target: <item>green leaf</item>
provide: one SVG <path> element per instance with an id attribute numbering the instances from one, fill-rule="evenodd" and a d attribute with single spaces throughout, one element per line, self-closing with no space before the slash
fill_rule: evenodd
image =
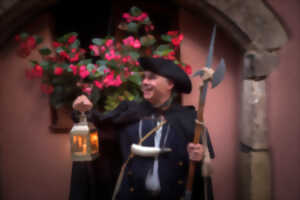
<path id="1" fill-rule="evenodd" d="M 168 50 L 170 49 L 170 45 L 166 44 L 162 44 L 164 45 L 158 45 L 160 46 L 156 49 L 159 51 L 163 51 Z"/>
<path id="2" fill-rule="evenodd" d="M 41 48 L 40 50 L 39 48 L 39 53 L 44 56 L 50 55 L 51 54 L 51 50 L 48 48 Z"/>
<path id="3" fill-rule="evenodd" d="M 131 6 L 130 13 L 131 15 L 136 17 L 140 15 L 142 12 L 142 10 L 137 7 L 133 6 L 132 8 Z"/>
<path id="4" fill-rule="evenodd" d="M 65 50 L 61 47 L 59 47 L 56 49 L 56 53 L 61 54 L 59 53 L 64 51 Z"/>
<path id="5" fill-rule="evenodd" d="M 171 42 L 172 38 L 170 35 L 163 34 L 161 37 L 162 40 L 167 42 Z"/>
<path id="6" fill-rule="evenodd" d="M 34 66 L 40 64 L 38 62 L 34 60 L 30 60 L 30 62 L 32 66 L 33 68 Z"/>
<path id="7" fill-rule="evenodd" d="M 140 86 L 142 81 L 141 76 L 137 73 L 136 73 L 132 75 L 127 79 L 130 81 L 139 86 Z"/>
<path id="8" fill-rule="evenodd" d="M 48 70 L 50 67 L 50 63 L 47 61 L 41 61 L 40 65 L 44 70 Z"/>
<path id="9" fill-rule="evenodd" d="M 128 32 L 130 32 L 134 33 L 138 32 L 138 24 L 133 22 L 130 22 L 128 25 Z"/>
<path id="10" fill-rule="evenodd" d="M 98 67 L 97 72 L 98 72 L 102 75 L 104 75 L 104 70 L 107 69 L 106 65 L 100 65 L 102 66 Z"/>
<path id="11" fill-rule="evenodd" d="M 151 25 L 152 23 L 149 17 L 148 17 L 140 24 Z"/>
<path id="12" fill-rule="evenodd" d="M 78 66 L 83 65 L 89 65 L 87 64 L 92 63 L 92 59 L 85 59 L 83 60 L 82 60 L 77 64 Z"/>
<path id="13" fill-rule="evenodd" d="M 92 42 L 93 44 L 101 46 L 102 45 L 105 43 L 105 40 L 100 38 L 95 38 L 91 40 L 93 41 Z"/>
<path id="14" fill-rule="evenodd" d="M 35 38 L 36 42 L 37 45 L 41 43 L 42 43 L 43 39 L 41 36 L 34 35 L 33 37 Z"/>
<path id="15" fill-rule="evenodd" d="M 80 42 L 77 38 L 70 46 L 70 48 L 73 48 L 71 49 L 76 48 L 76 49 L 79 48 L 80 44 Z"/>
<path id="16" fill-rule="evenodd" d="M 90 63 L 87 65 L 87 69 L 90 73 L 95 67 L 94 64 Z"/>
<path id="17" fill-rule="evenodd" d="M 69 33 L 68 33 L 62 36 L 57 39 L 58 42 L 63 43 L 67 42 L 67 40 L 68 40 L 70 36 L 75 35 L 73 36 L 77 36 L 79 35 L 75 32 L 71 32 Z"/>
<path id="18" fill-rule="evenodd" d="M 96 64 L 100 66 L 102 65 L 106 65 L 108 61 L 106 60 L 98 60 L 97 59 Z"/>
<path id="19" fill-rule="evenodd" d="M 140 38 L 140 39 L 142 46 L 149 47 L 147 46 L 152 46 L 156 41 L 156 39 L 151 35 L 146 35 L 148 36 L 144 36 Z"/>
<path id="20" fill-rule="evenodd" d="M 130 54 L 129 55 L 135 60 L 137 60 L 140 56 L 140 54 L 138 52 L 132 51 L 128 53 Z"/>
<path id="21" fill-rule="evenodd" d="M 160 45 L 154 52 L 154 54 L 161 56 L 165 56 L 169 54 L 169 53 L 173 51 L 172 47 L 171 49 L 169 45 Z"/>

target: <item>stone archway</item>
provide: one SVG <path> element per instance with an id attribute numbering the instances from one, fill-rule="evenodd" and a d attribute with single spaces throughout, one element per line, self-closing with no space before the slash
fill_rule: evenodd
<path id="1" fill-rule="evenodd" d="M 245 62 L 242 67 L 244 72 L 243 86 L 241 102 L 242 107 L 241 112 L 242 119 L 240 122 L 240 141 L 241 145 L 240 158 L 240 170 L 243 175 L 241 180 L 242 192 L 240 199 L 271 199 L 270 188 L 271 188 L 270 167 L 268 142 L 266 136 L 268 132 L 266 109 L 266 94 L 265 79 L 278 64 L 278 59 L 277 50 L 287 43 L 288 37 L 287 33 L 274 12 L 270 8 L 264 0 L 253 0 L 249 1 L 241 0 L 171 0 L 176 4 L 187 9 L 191 12 L 200 12 L 206 15 L 210 18 L 231 36 L 232 40 L 236 42 L 244 54 Z M 0 37 L 0 47 L 24 24 L 29 20 L 44 10 L 56 4 L 59 0 L 27 0 L 26 2 L 19 0 L 4 0 L 0 2 L 0 28 L 2 31 Z"/>

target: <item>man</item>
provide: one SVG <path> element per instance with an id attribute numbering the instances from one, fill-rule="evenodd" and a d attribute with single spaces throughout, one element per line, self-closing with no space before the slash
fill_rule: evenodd
<path id="1" fill-rule="evenodd" d="M 93 106 L 86 96 L 80 96 L 74 101 L 73 108 L 81 112 L 85 112 L 89 111 L 90 120 L 97 126 L 106 123 L 112 123 L 119 135 L 120 147 L 124 162 L 130 157 L 124 171 L 124 175 L 117 193 L 117 199 L 124 200 L 153 200 L 158 199 L 165 200 L 170 199 L 174 200 L 183 198 L 184 194 L 188 170 L 189 160 L 197 162 L 197 171 L 195 179 L 195 187 L 197 187 L 193 192 L 193 199 L 203 199 L 203 183 L 200 170 L 201 162 L 204 152 L 203 145 L 192 143 L 196 113 L 193 107 L 185 107 L 173 102 L 175 93 L 190 93 L 191 89 L 191 81 L 184 71 L 172 61 L 161 58 L 148 58 L 144 57 L 139 59 L 139 63 L 144 70 L 144 75 L 141 87 L 143 93 L 144 101 L 140 103 L 132 102 L 122 102 L 120 106 L 110 113 L 103 115 L 94 110 L 90 111 Z M 165 148 L 171 149 L 171 152 L 164 153 L 150 157 L 135 153 L 131 151 L 131 145 L 139 143 L 143 146 Z M 209 140 L 208 142 L 211 158 L 214 154 Z M 154 132 L 149 134 L 155 128 Z M 209 197 L 213 197 L 210 193 Z"/>

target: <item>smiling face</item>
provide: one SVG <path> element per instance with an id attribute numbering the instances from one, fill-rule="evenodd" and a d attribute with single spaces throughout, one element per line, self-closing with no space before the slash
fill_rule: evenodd
<path id="1" fill-rule="evenodd" d="M 141 89 L 142 90 L 144 99 L 148 101 L 155 107 L 159 106 L 166 102 L 168 100 L 171 95 L 172 89 L 174 86 L 173 82 L 168 79 L 164 77 L 149 71 L 144 71 L 142 84 Z"/>

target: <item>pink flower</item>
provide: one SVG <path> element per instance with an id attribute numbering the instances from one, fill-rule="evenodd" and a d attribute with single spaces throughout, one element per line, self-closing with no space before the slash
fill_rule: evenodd
<path id="1" fill-rule="evenodd" d="M 49 94 L 53 93 L 54 89 L 52 85 L 44 84 L 42 84 L 41 87 L 42 92 L 44 92 L 44 93 L 49 95 Z"/>
<path id="2" fill-rule="evenodd" d="M 132 46 L 134 48 L 140 48 L 141 46 L 141 44 L 139 40 L 134 38 L 133 36 L 130 36 L 128 37 L 123 40 L 123 44 L 127 46 Z"/>
<path id="3" fill-rule="evenodd" d="M 137 21 L 144 21 L 148 16 L 148 14 L 144 12 L 142 14 L 141 12 L 141 15 L 138 15 L 140 16 L 133 18 Z"/>
<path id="4" fill-rule="evenodd" d="M 100 54 L 98 46 L 94 45 L 89 45 L 89 49 L 92 51 L 95 56 L 99 56 Z"/>
<path id="5" fill-rule="evenodd" d="M 82 88 L 82 91 L 88 95 L 90 95 L 92 91 L 92 88 L 90 87 L 86 87 Z"/>
<path id="6" fill-rule="evenodd" d="M 128 57 L 123 57 L 122 60 L 123 65 L 124 64 L 128 62 Z"/>
<path id="7" fill-rule="evenodd" d="M 132 46 L 135 48 L 140 48 L 141 46 L 141 45 L 140 41 L 136 39 L 133 43 Z"/>
<path id="8" fill-rule="evenodd" d="M 103 70 L 104 74 L 110 73 L 112 71 L 108 68 L 106 68 Z"/>
<path id="9" fill-rule="evenodd" d="M 69 67 L 70 68 L 72 69 L 73 75 L 76 75 L 77 73 L 77 66 L 76 66 L 72 64 L 70 64 Z"/>
<path id="10" fill-rule="evenodd" d="M 147 26 L 149 25 L 145 26 L 145 30 L 146 32 L 153 31 L 154 30 L 154 26 L 153 25 Z"/>
<path id="11" fill-rule="evenodd" d="M 68 38 L 68 43 L 71 44 L 76 41 L 77 37 L 78 36 L 72 35 Z"/>
<path id="12" fill-rule="evenodd" d="M 97 88 L 102 89 L 103 88 L 103 84 L 100 82 L 96 80 L 95 79 L 94 84 Z"/>
<path id="13" fill-rule="evenodd" d="M 101 53 L 104 53 L 106 51 L 106 47 L 105 46 L 101 46 L 100 49 Z"/>
<path id="14" fill-rule="evenodd" d="M 117 87 L 121 85 L 122 83 L 122 81 L 120 75 L 117 75 L 116 79 L 114 81 L 113 85 Z"/>
<path id="15" fill-rule="evenodd" d="M 124 39 L 123 40 L 123 44 L 127 46 L 131 46 L 131 45 L 134 41 L 135 40 L 133 36 L 130 36 Z"/>
<path id="16" fill-rule="evenodd" d="M 81 65 L 79 69 L 79 74 L 82 79 L 83 79 L 89 76 L 89 71 L 87 70 L 85 65 Z"/>
<path id="17" fill-rule="evenodd" d="M 59 75 L 58 76 L 63 74 L 63 68 L 61 67 L 55 67 L 54 72 L 55 75 Z"/>
<path id="18" fill-rule="evenodd" d="M 133 19 L 133 17 L 128 13 L 123 13 L 123 16 L 122 16 L 125 20 L 126 18 L 126 20 L 129 24 Z"/>
<path id="19" fill-rule="evenodd" d="M 112 39 L 108 39 L 105 43 L 105 44 L 107 47 L 111 47 L 113 43 L 113 40 Z"/>
<path id="20" fill-rule="evenodd" d="M 108 53 L 105 54 L 105 59 L 107 59 L 109 61 L 114 59 L 116 55 L 115 56 L 115 52 L 112 48 Z"/>

